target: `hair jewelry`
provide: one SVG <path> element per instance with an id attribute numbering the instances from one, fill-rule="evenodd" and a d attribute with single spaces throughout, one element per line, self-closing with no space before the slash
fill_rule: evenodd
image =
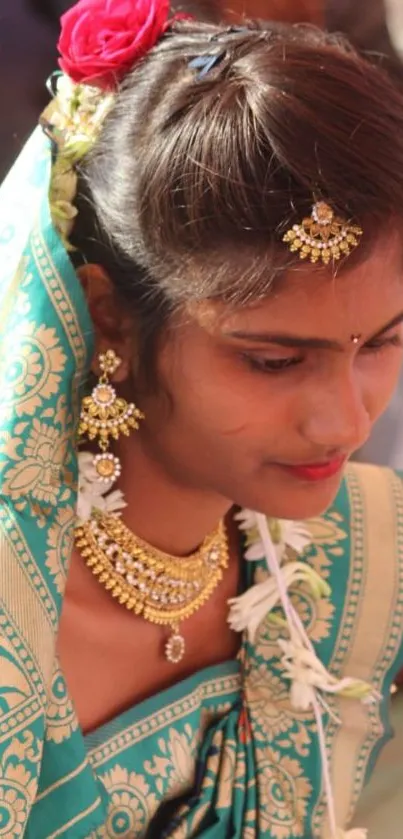
<path id="1" fill-rule="evenodd" d="M 329 205 L 322 200 L 313 205 L 311 216 L 303 219 L 301 223 L 296 224 L 283 235 L 283 241 L 287 243 L 291 252 L 299 252 L 300 258 L 305 259 L 309 258 L 313 264 L 321 260 L 326 266 L 332 258 L 335 262 L 343 256 L 347 256 L 359 243 L 359 239 L 363 232 L 359 226 L 351 224 L 347 221 L 337 216 Z"/>

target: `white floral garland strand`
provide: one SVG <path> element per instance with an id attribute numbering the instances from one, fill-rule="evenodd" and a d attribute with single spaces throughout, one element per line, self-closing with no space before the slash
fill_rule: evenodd
<path id="1" fill-rule="evenodd" d="M 269 571 L 277 583 L 280 601 L 285 614 L 290 634 L 290 641 L 279 641 L 284 654 L 282 660 L 285 670 L 285 675 L 292 680 L 291 699 L 296 708 L 312 706 L 317 726 L 324 784 L 332 839 L 367 839 L 367 830 L 358 828 L 346 831 L 337 827 L 334 796 L 331 782 L 322 715 L 321 700 L 317 690 L 353 696 L 365 702 L 378 701 L 379 697 L 373 692 L 371 687 L 360 680 L 349 679 L 337 681 L 326 669 L 317 657 L 300 618 L 290 601 L 284 578 L 281 571 L 276 553 L 270 534 L 266 516 L 255 513 L 255 520 L 264 550 L 264 554 Z"/>
<path id="2" fill-rule="evenodd" d="M 250 642 L 254 642 L 258 628 L 263 620 L 280 602 L 280 592 L 275 578 L 268 573 L 267 579 L 258 582 L 241 595 L 229 601 L 230 609 L 228 621 L 232 629 L 239 632 L 246 629 Z M 279 565 L 281 565 L 287 547 L 292 548 L 298 555 L 311 543 L 311 536 L 307 528 L 303 523 L 286 520 L 276 520 L 273 524 L 276 531 L 276 544 L 270 534 L 272 547 L 275 552 Z M 287 589 L 298 581 L 307 582 L 316 600 L 330 595 L 330 588 L 320 575 L 305 562 L 295 561 L 286 564 L 280 571 Z M 256 514 L 249 510 L 243 510 L 235 517 L 239 522 L 240 529 L 249 533 L 249 541 L 245 555 L 246 561 L 260 561 L 265 554 L 264 545 L 260 538 L 256 522 Z"/>

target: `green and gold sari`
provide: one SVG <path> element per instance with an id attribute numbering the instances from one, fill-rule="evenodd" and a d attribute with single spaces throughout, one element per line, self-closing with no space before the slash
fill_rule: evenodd
<path id="1" fill-rule="evenodd" d="M 84 738 L 54 652 L 73 537 L 76 504 L 77 460 L 75 437 L 81 387 L 86 378 L 92 350 L 92 326 L 72 264 L 51 223 L 47 197 L 50 160 L 48 140 L 37 131 L 4 186 L 0 198 L 0 247 L 2 252 L 0 290 L 0 837 L 38 839 L 97 839 L 101 837 L 188 839 L 307 839 L 330 836 L 315 719 L 311 710 L 295 710 L 290 701 L 290 682 L 284 677 L 278 640 L 284 631 L 281 621 L 264 620 L 253 644 L 244 636 L 240 658 L 203 670 L 131 709 Z M 374 705 L 336 695 L 329 698 L 329 710 L 323 717 L 338 824 L 347 826 L 382 745 L 390 735 L 388 712 L 391 681 L 403 662 L 403 493 L 400 477 L 377 467 L 349 466 L 334 506 L 322 517 L 307 523 L 312 541 L 302 557 L 330 586 L 331 596 L 316 599 L 305 582 L 296 583 L 290 594 L 319 658 L 336 678 L 350 675 L 370 683 L 384 698 Z M 263 559 L 246 563 L 246 587 L 267 570 Z"/>

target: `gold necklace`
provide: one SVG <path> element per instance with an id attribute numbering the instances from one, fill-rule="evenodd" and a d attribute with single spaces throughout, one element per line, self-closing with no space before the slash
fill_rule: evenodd
<path id="1" fill-rule="evenodd" d="M 184 558 L 175 557 L 158 550 L 133 534 L 116 514 L 97 513 L 93 513 L 91 520 L 76 527 L 75 534 L 75 543 L 87 565 L 98 579 L 119 603 L 152 623 L 169 626 L 171 634 L 165 646 L 165 657 L 173 663 L 179 662 L 185 654 L 185 640 L 179 632 L 179 624 L 199 609 L 208 599 L 222 578 L 224 569 L 228 567 L 229 550 L 225 526 L 223 520 L 193 554 Z"/>

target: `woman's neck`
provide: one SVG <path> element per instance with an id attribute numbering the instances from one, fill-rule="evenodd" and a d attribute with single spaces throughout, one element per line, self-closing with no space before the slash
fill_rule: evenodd
<path id="1" fill-rule="evenodd" d="M 123 512 L 123 518 L 126 524 L 136 535 L 162 551 L 177 556 L 185 556 L 193 552 L 214 529 L 221 518 L 227 515 L 232 506 L 232 502 L 212 492 L 191 487 L 179 479 L 168 474 L 163 467 L 149 452 L 139 445 L 134 445 L 130 440 L 124 439 L 119 441 L 116 451 L 122 462 L 122 474 L 118 484 L 123 493 L 127 506 Z"/>

